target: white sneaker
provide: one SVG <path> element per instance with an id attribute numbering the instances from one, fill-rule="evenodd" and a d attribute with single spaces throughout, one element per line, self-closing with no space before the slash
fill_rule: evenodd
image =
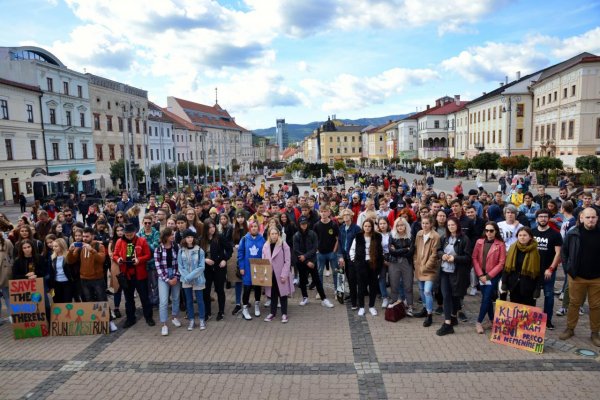
<path id="1" fill-rule="evenodd" d="M 388 307 L 389 303 L 389 302 L 388 298 L 383 298 L 382 304 L 382 308 L 384 308 L 384 309 Z"/>
<path id="2" fill-rule="evenodd" d="M 322 306 L 329 308 L 333 308 L 334 306 L 334 305 L 330 300 L 326 298 L 326 299 L 321 302 Z"/>
<path id="3" fill-rule="evenodd" d="M 321 299 L 320 294 L 317 293 L 315 297 L 316 300 L 320 300 Z"/>
<path id="4" fill-rule="evenodd" d="M 188 331 L 192 331 L 195 325 L 195 323 L 193 319 L 189 321 L 189 324 L 187 329 Z"/>
<path id="5" fill-rule="evenodd" d="M 377 308 L 371 307 L 369 308 L 369 312 L 370 312 L 372 316 L 376 316 L 378 313 L 376 309 Z"/>
<path id="6" fill-rule="evenodd" d="M 252 318 L 248 310 L 248 306 L 244 305 L 242 309 L 242 314 L 244 319 L 247 320 L 252 320 Z"/>
<path id="7" fill-rule="evenodd" d="M 309 303 L 309 299 L 306 297 L 305 296 L 299 304 L 300 306 L 304 306 L 308 304 Z"/>
<path id="8" fill-rule="evenodd" d="M 558 298 L 561 302 L 564 298 L 564 294 L 565 293 L 561 292 Z"/>
<path id="9" fill-rule="evenodd" d="M 265 303 L 264 302 L 264 307 L 270 307 L 271 303 L 271 299 L 269 297 Z"/>
<path id="10" fill-rule="evenodd" d="M 115 332 L 119 329 L 118 328 L 114 322 L 112 321 L 110 321 L 109 324 L 109 328 L 110 332 Z"/>
<path id="11" fill-rule="evenodd" d="M 163 336 L 167 336 L 169 332 L 168 329 L 167 325 L 163 325 L 161 329 L 161 335 Z"/>
<path id="12" fill-rule="evenodd" d="M 261 314 L 260 309 L 260 302 L 258 301 L 256 302 L 255 303 L 255 313 L 254 313 L 256 317 L 260 317 Z"/>
<path id="13" fill-rule="evenodd" d="M 114 319 L 112 320 L 116 319 L 116 313 L 115 315 L 114 310 L 111 309 L 110 311 L 110 315 L 111 319 Z"/>
<path id="14" fill-rule="evenodd" d="M 181 322 L 176 318 L 172 318 L 172 324 L 176 327 L 181 327 Z"/>
<path id="15" fill-rule="evenodd" d="M 477 294 L 477 289 L 475 287 L 471 287 L 469 290 L 469 295 L 472 296 L 476 296 Z"/>
<path id="16" fill-rule="evenodd" d="M 200 325 L 199 329 L 201 330 L 205 330 L 206 328 L 206 324 L 204 320 L 200 320 Z"/>
<path id="17" fill-rule="evenodd" d="M 358 316 L 364 316 L 365 312 L 365 309 L 363 308 L 359 308 L 358 312 Z"/>
<path id="18" fill-rule="evenodd" d="M 580 316 L 584 315 L 585 311 L 584 313 L 584 308 L 582 307 L 581 306 L 579 310 L 579 314 Z"/>
<path id="19" fill-rule="evenodd" d="M 563 316 L 567 314 L 567 309 L 562 307 L 560 309 L 556 311 L 556 315 L 559 316 Z"/>
<path id="20" fill-rule="evenodd" d="M 293 284 L 294 286 L 298 286 L 299 282 L 298 278 L 294 278 L 293 280 Z"/>
<path id="21" fill-rule="evenodd" d="M 331 275 L 331 271 L 327 269 L 326 268 L 325 275 L 327 277 L 329 277 Z"/>

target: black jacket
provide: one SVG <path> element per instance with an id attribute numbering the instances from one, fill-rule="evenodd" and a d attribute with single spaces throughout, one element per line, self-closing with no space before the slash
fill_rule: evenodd
<path id="1" fill-rule="evenodd" d="M 454 273 L 450 274 L 450 280 L 453 296 L 460 297 L 465 296 L 470 283 L 470 273 L 472 261 L 472 247 L 469 239 L 465 234 L 461 232 L 453 246 L 456 254 L 454 257 L 455 271 Z M 449 242 L 448 238 L 445 236 L 440 239 L 440 246 L 438 249 L 438 258 L 440 261 L 445 249 Z"/>
<path id="2" fill-rule="evenodd" d="M 12 279 L 28 279 L 26 275 L 29 271 L 28 270 L 28 260 L 21 258 L 16 258 L 13 265 L 13 270 Z M 46 269 L 45 262 L 42 256 L 39 256 L 37 259 L 33 258 L 34 267 L 34 271 L 35 275 L 39 278 L 44 278 L 47 272 Z"/>
<path id="3" fill-rule="evenodd" d="M 57 259 L 56 258 L 52 259 L 49 274 L 49 281 L 48 283 L 50 288 L 55 288 L 57 269 L 56 271 L 56 267 Z M 66 259 L 66 255 L 63 260 L 63 271 L 69 282 L 73 282 L 74 280 L 72 264 L 67 264 Z"/>
<path id="4" fill-rule="evenodd" d="M 561 259 L 567 273 L 567 274 L 573 278 L 577 277 L 578 270 L 581 264 L 580 250 L 581 230 L 586 228 L 582 226 L 576 226 L 568 231 L 565 236 L 561 250 Z M 600 229 L 597 225 L 596 230 Z"/>
<path id="5" fill-rule="evenodd" d="M 390 236 L 389 248 L 390 262 L 398 262 L 402 258 L 407 258 L 412 265 L 412 258 L 413 254 L 412 243 L 411 239 L 407 238 L 401 238 L 397 239 Z"/>
<path id="6" fill-rule="evenodd" d="M 214 240 L 209 243 L 210 255 L 206 253 L 206 257 L 214 261 L 214 265 L 212 266 L 206 265 L 206 269 L 211 268 L 216 270 L 221 262 L 222 261 L 227 261 L 230 256 L 231 256 L 231 252 L 228 252 L 227 245 L 224 238 L 218 234 L 216 236 L 217 240 Z"/>
<path id="7" fill-rule="evenodd" d="M 354 239 L 355 243 L 355 251 L 354 264 L 360 268 L 371 268 L 371 260 L 367 261 L 366 258 L 366 244 L 364 234 L 364 232 L 359 232 Z M 380 234 L 374 231 L 371 238 L 371 246 L 375 246 L 375 254 L 376 258 L 374 261 L 374 268 L 377 272 L 383 267 L 384 263 L 382 242 L 382 238 Z"/>
<path id="8" fill-rule="evenodd" d="M 226 261 L 230 259 L 233 253 L 233 227 L 230 223 L 226 228 L 225 227 L 220 235 L 223 241 L 225 247 L 226 259 Z"/>
<path id="9" fill-rule="evenodd" d="M 294 234 L 293 239 L 293 259 L 298 261 L 298 257 L 302 255 L 305 257 L 305 263 L 309 262 L 317 263 L 317 256 L 316 256 L 318 245 L 318 240 L 317 236 L 315 232 L 309 229 L 305 231 L 300 230 Z"/>

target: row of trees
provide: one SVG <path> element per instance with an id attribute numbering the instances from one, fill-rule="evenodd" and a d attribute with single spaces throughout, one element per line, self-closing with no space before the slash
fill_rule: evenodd
<path id="1" fill-rule="evenodd" d="M 305 177 L 320 177 L 322 172 L 323 176 L 332 172 L 328 164 L 326 163 L 307 163 L 301 158 L 296 158 L 290 163 L 286 166 L 285 171 L 290 174 L 298 171 L 302 173 Z M 345 169 L 345 164 L 342 160 L 343 168 L 339 162 L 337 166 L 341 169 Z M 334 169 L 338 169 L 335 164 L 334 165 Z"/>
<path id="2" fill-rule="evenodd" d="M 179 162 L 175 169 L 168 165 L 165 165 L 165 177 L 168 179 L 172 179 L 176 176 L 183 178 L 188 176 L 188 167 L 190 177 L 196 177 L 198 172 L 200 176 L 204 176 L 205 172 L 209 175 L 212 175 L 212 168 L 203 164 L 197 165 L 192 162 Z M 111 163 L 110 172 L 110 177 L 115 182 L 118 180 L 125 183 L 125 166 L 124 159 Z M 161 174 L 161 165 L 156 165 L 151 167 L 149 173 L 152 181 L 159 181 Z M 135 170 L 136 176 L 133 178 L 140 182 L 144 180 L 145 174 L 143 170 L 139 168 Z M 215 174 L 219 174 L 219 170 L 215 169 Z M 226 170 L 222 168 L 222 173 L 226 173 Z"/>

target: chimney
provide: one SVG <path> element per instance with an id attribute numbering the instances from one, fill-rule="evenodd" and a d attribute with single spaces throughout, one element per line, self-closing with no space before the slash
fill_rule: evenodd
<path id="1" fill-rule="evenodd" d="M 516 74 L 516 79 L 517 81 L 520 80 L 521 76 L 521 71 L 517 71 Z"/>
<path id="2" fill-rule="evenodd" d="M 430 105 L 427 105 L 426 108 L 428 111 L 430 109 Z"/>
<path id="3" fill-rule="evenodd" d="M 458 105 L 460 104 L 460 95 L 454 95 L 454 100 L 457 106 Z"/>
<path id="4" fill-rule="evenodd" d="M 508 84 L 508 77 L 506 74 L 505 79 L 505 84 Z"/>
<path id="5" fill-rule="evenodd" d="M 436 107 L 440 107 L 440 99 L 437 99 L 436 102 Z"/>

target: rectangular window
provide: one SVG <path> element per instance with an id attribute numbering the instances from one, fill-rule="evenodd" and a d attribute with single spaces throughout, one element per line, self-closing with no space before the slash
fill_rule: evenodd
<path id="1" fill-rule="evenodd" d="M 130 117 L 129 119 L 128 117 L 127 122 L 128 133 L 132 133 L 132 121 Z"/>
<path id="2" fill-rule="evenodd" d="M 440 120 L 435 120 L 434 123 L 434 127 L 435 129 L 439 129 L 440 126 L 439 121 Z"/>
<path id="3" fill-rule="evenodd" d="M 543 141 L 545 136 L 545 127 L 543 124 L 541 127 L 541 133 L 540 138 L 541 136 L 541 141 Z"/>
<path id="4" fill-rule="evenodd" d="M 554 91 L 554 96 L 553 97 L 554 101 L 557 101 L 557 91 Z"/>
<path id="5" fill-rule="evenodd" d="M 78 97 L 81 98 L 83 97 L 82 87 L 81 85 L 77 85 L 77 89 Z"/>
<path id="6" fill-rule="evenodd" d="M 30 146 L 31 150 L 32 160 L 36 160 L 37 158 L 37 151 L 36 140 L 30 140 Z"/>
<path id="7" fill-rule="evenodd" d="M 492 143 L 495 143 L 496 139 L 496 132 L 494 129 L 492 132 Z M 495 111 L 495 108 L 494 109 Z"/>
<path id="8" fill-rule="evenodd" d="M 551 94 L 548 94 L 548 103 L 552 103 L 550 102 L 552 101 Z"/>
<path id="9" fill-rule="evenodd" d="M 498 106 L 498 118 L 500 119 L 502 118 L 502 114 L 503 112 L 501 106 Z"/>
<path id="10" fill-rule="evenodd" d="M 68 126 L 72 126 L 72 120 L 71 111 L 66 111 L 66 125 Z"/>
<path id="11" fill-rule="evenodd" d="M 96 130 L 100 130 L 100 115 L 96 113 L 93 114 L 94 122 L 94 129 Z"/>
<path id="12" fill-rule="evenodd" d="M 55 160 L 60 160 L 59 145 L 59 143 L 54 142 L 53 144 L 52 142 L 53 158 Z"/>
<path id="13" fill-rule="evenodd" d="M 65 95 L 69 95 L 69 83 L 67 82 L 63 82 L 63 92 Z"/>
<path id="14" fill-rule="evenodd" d="M 566 88 L 564 88 L 563 91 L 563 98 L 566 98 L 567 97 L 567 93 L 568 89 Z"/>
<path id="15" fill-rule="evenodd" d="M 576 85 L 572 85 L 571 88 L 571 96 L 575 96 L 576 92 Z"/>
<path id="16" fill-rule="evenodd" d="M 110 111 L 111 107 L 111 103 L 109 100 L 107 103 L 107 109 L 109 109 Z"/>
<path id="17" fill-rule="evenodd" d="M 489 145 L 490 141 L 490 131 L 488 131 L 487 134 L 487 142 Z"/>
<path id="18" fill-rule="evenodd" d="M 137 149 L 138 159 L 142 159 L 142 147 L 141 145 L 137 145 Z"/>
<path id="19" fill-rule="evenodd" d="M 123 121 L 122 117 L 118 117 L 118 126 L 119 132 L 123 132 Z"/>
<path id="20" fill-rule="evenodd" d="M 536 126 L 535 129 L 535 134 L 534 138 L 536 138 L 533 140 L 538 141 L 539 139 L 539 126 Z"/>
<path id="21" fill-rule="evenodd" d="M 80 125 L 81 127 L 85 127 L 85 113 L 80 113 Z"/>
<path id="22" fill-rule="evenodd" d="M 0 100 L 0 111 L 2 119 L 9 119 L 8 107 L 8 103 L 7 100 Z"/>
<path id="23" fill-rule="evenodd" d="M 568 138 L 569 139 L 573 139 L 574 137 L 574 120 L 571 120 L 570 122 L 569 120 Z"/>
<path id="24" fill-rule="evenodd" d="M 481 122 L 481 111 L 478 111 L 478 113 L 477 122 Z"/>
<path id="25" fill-rule="evenodd" d="M 5 149 L 6 147 L 7 160 L 13 160 L 13 156 L 12 139 L 5 139 Z"/>
<path id="26" fill-rule="evenodd" d="M 124 147 L 124 145 L 120 145 L 120 158 L 123 159 L 125 158 Z"/>
<path id="27" fill-rule="evenodd" d="M 553 123 L 552 126 L 552 131 L 551 129 L 552 134 L 551 135 L 551 139 L 554 140 L 556 139 L 556 123 Z"/>
<path id="28" fill-rule="evenodd" d="M 483 114 L 482 117 L 482 121 L 485 121 L 486 119 L 486 112 L 484 109 L 482 113 Z"/>
<path id="29" fill-rule="evenodd" d="M 540 106 L 540 100 L 539 96 L 536 100 L 536 107 L 539 108 Z"/>
<path id="30" fill-rule="evenodd" d="M 168 149 L 168 158 L 171 159 L 171 149 Z"/>
<path id="31" fill-rule="evenodd" d="M 490 113 L 491 111 L 488 107 L 488 111 L 487 116 L 488 122 L 490 119 Z"/>
<path id="32" fill-rule="evenodd" d="M 517 129 L 516 132 L 516 142 L 518 143 L 522 143 L 523 141 L 523 129 Z"/>
<path id="33" fill-rule="evenodd" d="M 329 140 L 331 144 L 333 141 L 333 137 L 329 137 L 330 140 Z"/>
<path id="34" fill-rule="evenodd" d="M 107 127 L 107 131 L 113 131 L 112 116 L 107 115 L 106 117 Z"/>
<path id="35" fill-rule="evenodd" d="M 333 148 L 329 148 L 330 152 L 330 154 L 333 154 Z"/>
<path id="36" fill-rule="evenodd" d="M 135 130 L 138 135 L 140 132 L 140 126 L 139 121 L 137 118 L 135 121 Z"/>
<path id="37" fill-rule="evenodd" d="M 498 133 L 498 143 L 501 144 L 502 142 L 502 130 L 499 130 Z"/>
<path id="38" fill-rule="evenodd" d="M 103 148 L 102 144 L 96 144 L 96 151 L 97 161 L 103 161 Z"/>
<path id="39" fill-rule="evenodd" d="M 517 117 L 523 117 L 524 115 L 524 103 L 518 103 L 517 105 L 517 109 L 516 111 Z"/>
<path id="40" fill-rule="evenodd" d="M 33 123 L 34 121 L 33 109 L 33 105 L 29 104 L 26 105 L 27 118 L 28 122 Z"/>
<path id="41" fill-rule="evenodd" d="M 596 138 L 600 138 L 600 118 L 597 118 L 596 133 Z"/>
<path id="42" fill-rule="evenodd" d="M 115 149 L 113 144 L 109 144 L 109 160 L 111 161 L 115 160 Z"/>
<path id="43" fill-rule="evenodd" d="M 561 122 L 561 130 L 560 137 L 563 141 L 566 137 L 566 122 L 562 121 L 564 122 Z"/>
<path id="44" fill-rule="evenodd" d="M 74 148 L 74 143 L 70 142 L 72 143 L 68 143 L 68 149 L 69 159 L 71 159 L 71 160 L 75 159 Z"/>
<path id="45" fill-rule="evenodd" d="M 153 160 L 154 160 L 154 153 L 153 149 L 150 149 L 150 159 Z"/>
<path id="46" fill-rule="evenodd" d="M 51 78 L 47 78 L 47 89 L 49 92 L 53 92 L 53 79 Z"/>
<path id="47" fill-rule="evenodd" d="M 493 109 L 493 118 L 495 121 L 496 117 L 496 112 L 497 110 L 495 106 Z"/>
<path id="48" fill-rule="evenodd" d="M 131 145 L 129 146 L 130 158 L 131 159 L 133 160 L 135 158 L 134 147 L 135 146 Z"/>
<path id="49" fill-rule="evenodd" d="M 56 113 L 55 109 L 51 108 L 49 109 L 50 117 L 50 124 L 56 124 Z"/>
<path id="50" fill-rule="evenodd" d="M 542 99 L 542 105 L 545 105 L 545 96 L 543 96 Z"/>
<path id="51" fill-rule="evenodd" d="M 552 125 L 548 124 L 546 126 L 546 138 L 548 141 L 551 137 L 551 126 Z"/>
<path id="52" fill-rule="evenodd" d="M 87 159 L 88 158 L 87 143 L 82 143 L 82 149 L 83 159 Z"/>

